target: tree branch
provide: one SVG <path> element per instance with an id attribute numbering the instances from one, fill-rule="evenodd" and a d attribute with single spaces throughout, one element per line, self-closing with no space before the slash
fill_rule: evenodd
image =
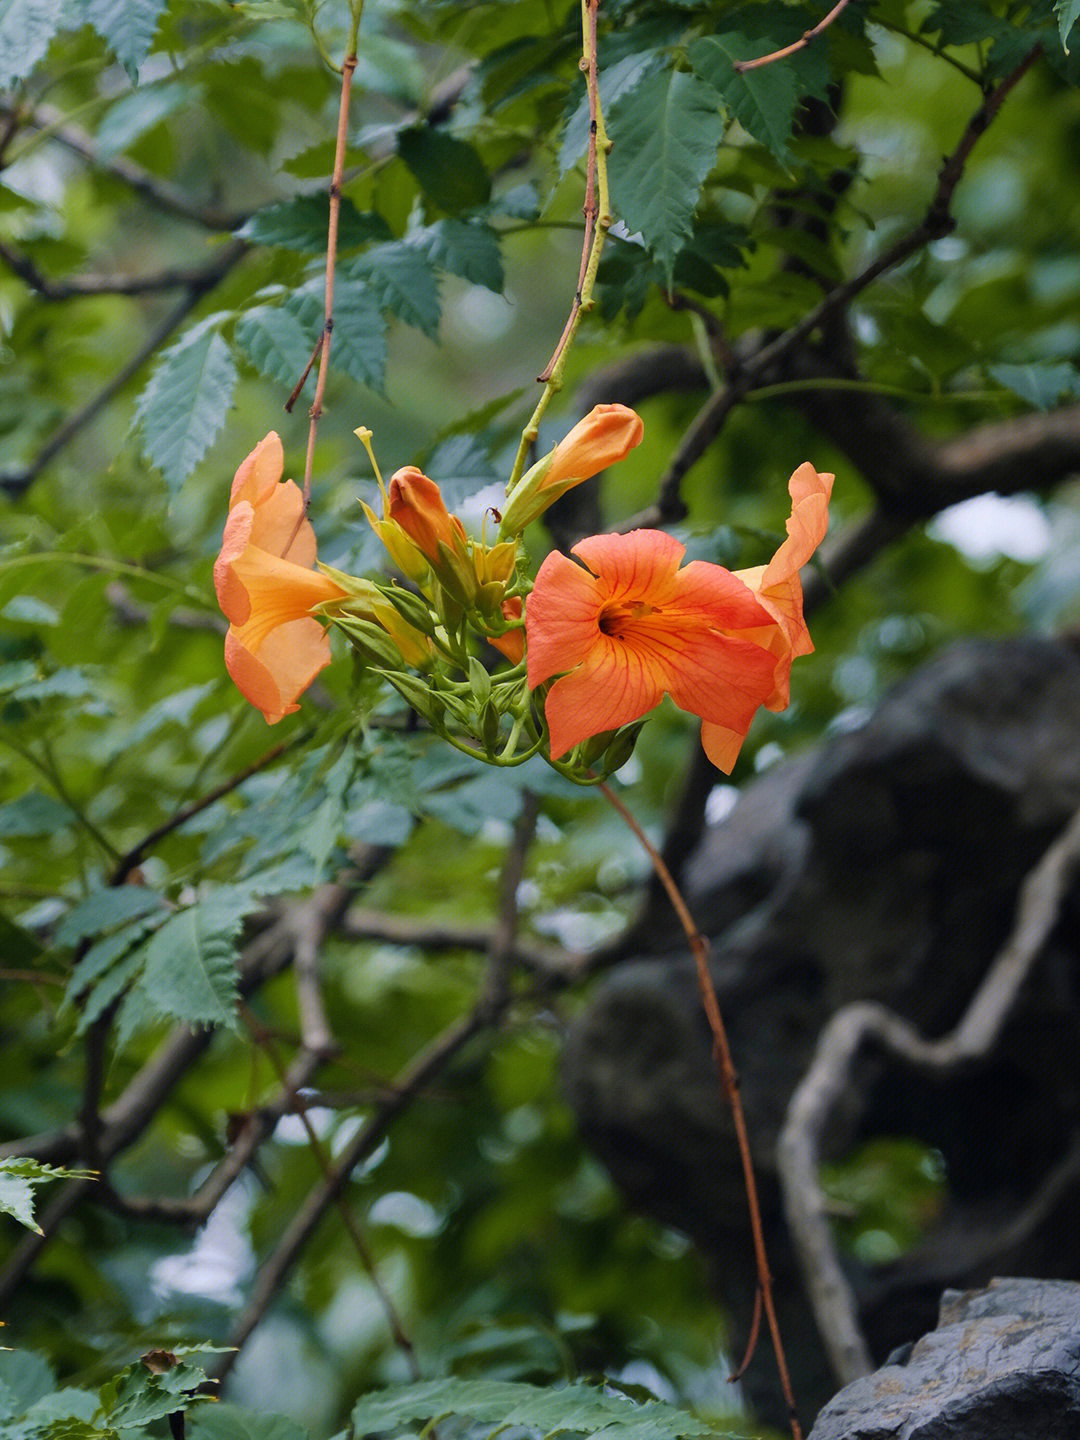
<path id="1" fill-rule="evenodd" d="M 354 1168 L 378 1146 L 394 1121 L 472 1038 L 499 1023 L 511 1000 L 507 969 L 512 954 L 517 921 L 517 896 L 538 813 L 537 798 L 527 794 L 516 824 L 501 875 L 499 914 L 489 942 L 487 973 L 472 1013 L 455 1022 L 409 1065 L 381 1106 L 350 1143 L 335 1166 L 326 1170 L 320 1183 L 310 1191 L 258 1274 L 249 1300 L 231 1333 L 229 1342 L 236 1349 L 223 1356 L 215 1372 L 220 1380 L 230 1372 L 242 1347 L 265 1316 L 288 1275 L 328 1208 L 337 1202 Z"/>
<path id="2" fill-rule="evenodd" d="M 174 1088 L 213 1040 L 215 1032 L 208 1028 L 196 1030 L 183 1026 L 174 1031 L 130 1082 L 119 1098 L 101 1113 L 97 1145 L 102 1167 L 134 1143 L 145 1131 Z M 250 996 L 268 979 L 282 971 L 293 959 L 295 920 L 284 906 L 269 925 L 244 947 L 239 966 L 239 990 L 242 997 Z M 40 1220 L 43 1234 L 27 1234 L 0 1273 L 0 1309 L 9 1301 L 66 1214 L 93 1189 L 94 1181 L 70 1181 L 58 1192 Z M 316 906 L 332 925 L 350 902 L 356 884 L 370 877 L 392 851 L 373 846 L 354 849 L 353 871 L 348 881 L 320 887 L 300 905 Z M 82 1146 L 82 1127 L 77 1122 L 57 1130 L 0 1145 L 0 1156 L 24 1155 L 55 1164 L 70 1163 L 79 1157 Z"/>
<path id="3" fill-rule="evenodd" d="M 792 1096 L 778 1142 L 778 1166 L 786 1215 L 817 1324 L 838 1380 L 843 1384 L 872 1369 L 869 1351 L 860 1329 L 856 1301 L 838 1258 L 829 1220 L 827 1202 L 818 1178 L 823 1140 L 831 1117 L 852 1095 L 854 1065 L 865 1044 L 873 1042 L 911 1068 L 932 1076 L 949 1075 L 989 1054 L 1061 914 L 1061 906 L 1080 859 L 1080 814 L 1078 810 L 1026 879 L 1020 893 L 1014 930 L 988 971 L 953 1032 L 928 1042 L 903 1018 L 877 1002 L 855 1002 L 836 1012 L 822 1030 L 812 1063 Z"/>
<path id="4" fill-rule="evenodd" d="M 934 193 L 922 221 L 857 274 L 836 287 L 799 322 L 753 352 L 729 377 L 726 385 L 709 397 L 692 421 L 659 484 L 656 511 L 662 523 L 680 520 L 686 512 L 680 493 L 682 479 L 719 434 L 729 415 L 753 388 L 790 357 L 816 330 L 843 310 L 870 284 L 955 227 L 950 212 L 951 201 L 973 148 L 1000 109 L 1007 96 L 1040 55 L 1042 46 L 1037 46 L 985 98 L 968 123 L 955 149 L 943 164 Z"/>
<path id="5" fill-rule="evenodd" d="M 224 247 L 215 264 L 202 271 L 199 285 L 193 285 L 131 357 L 85 406 L 67 419 L 26 468 L 0 475 L 0 489 L 14 499 L 20 498 L 55 456 L 86 428 L 142 367 L 145 363 L 196 307 L 205 294 L 219 282 L 247 251 L 247 241 L 237 240 Z"/>
<path id="6" fill-rule="evenodd" d="M 157 209 L 212 231 L 232 231 L 244 222 L 245 214 L 221 210 L 211 204 L 194 201 L 187 190 L 156 175 L 120 154 L 103 160 L 91 136 L 79 127 L 67 121 L 62 111 L 44 104 L 28 109 L 0 99 L 0 115 L 18 124 L 39 132 L 77 156 L 93 168 L 119 179 Z"/>
<path id="7" fill-rule="evenodd" d="M 169 267 L 146 276 L 118 275 L 80 275 L 70 280 L 56 281 L 44 274 L 30 257 L 0 240 L 0 257 L 9 269 L 45 300 L 58 302 L 78 298 L 105 295 L 135 296 L 172 289 L 196 289 L 202 294 L 208 274 L 213 284 L 218 280 L 218 260 L 205 267 Z"/>

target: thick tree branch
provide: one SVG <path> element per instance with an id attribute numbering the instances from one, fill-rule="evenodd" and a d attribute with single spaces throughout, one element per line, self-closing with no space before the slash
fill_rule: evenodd
<path id="1" fill-rule="evenodd" d="M 986 974 L 953 1032 L 930 1042 L 895 1012 L 876 1002 L 855 1002 L 834 1014 L 821 1032 L 813 1061 L 791 1099 L 778 1144 L 778 1162 L 785 1212 L 817 1323 L 838 1380 L 844 1384 L 873 1367 L 859 1324 L 855 1298 L 839 1261 L 829 1222 L 827 1200 L 817 1178 L 824 1138 L 835 1110 L 850 1100 L 855 1062 L 865 1046 L 872 1042 L 913 1070 L 932 1076 L 949 1075 L 989 1054 L 1061 914 L 1062 904 L 1080 862 L 1080 810 L 1023 882 L 1014 930 Z"/>

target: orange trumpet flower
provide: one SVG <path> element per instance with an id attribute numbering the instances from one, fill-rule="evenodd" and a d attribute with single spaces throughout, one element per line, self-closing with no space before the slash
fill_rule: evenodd
<path id="1" fill-rule="evenodd" d="M 573 548 L 580 565 L 555 551 L 543 562 L 526 606 L 528 682 L 533 689 L 556 676 L 544 702 L 552 758 L 559 758 L 584 739 L 632 722 L 653 709 L 667 692 L 679 707 L 702 717 L 705 751 L 716 766 L 730 772 L 757 708 L 787 706 L 791 658 L 812 648 L 804 622 L 798 570 L 824 535 L 832 478 L 803 465 L 789 483 L 794 504 L 787 539 L 767 567 L 737 575 L 701 560 L 680 566 L 686 548 L 665 532 L 646 530 L 590 537 Z"/>
<path id="2" fill-rule="evenodd" d="M 313 569 L 317 547 L 312 527 L 303 515 L 303 496 L 292 479 L 280 484 L 284 461 L 280 436 L 271 431 L 242 463 L 235 473 L 221 551 L 213 569 L 218 601 L 230 625 L 224 645 L 227 671 L 243 694 L 273 724 L 298 709 L 297 699 L 330 660 L 329 638 L 322 624 L 310 614 L 316 605 L 346 596 L 347 592 L 327 576 Z"/>

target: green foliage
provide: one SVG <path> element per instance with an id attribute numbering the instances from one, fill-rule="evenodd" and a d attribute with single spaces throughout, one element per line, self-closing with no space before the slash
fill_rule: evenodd
<path id="1" fill-rule="evenodd" d="M 24 1157 L 0 1157 L 0 1211 L 13 1217 L 27 1228 L 42 1233 L 33 1218 L 35 1185 L 58 1178 L 89 1178 L 95 1172 L 79 1171 L 50 1166 Z"/>
<path id="2" fill-rule="evenodd" d="M 236 378 L 235 362 L 228 347 L 211 321 L 194 328 L 163 354 L 136 405 L 136 415 L 142 427 L 146 457 L 161 470 L 170 488 L 175 490 L 203 457 L 221 429 Z"/>
<path id="3" fill-rule="evenodd" d="M 352 1410 L 351 1423 L 358 1433 L 397 1431 L 401 1425 L 420 1420 L 440 1421 L 452 1415 L 463 1415 L 499 1429 L 518 1425 L 548 1436 L 568 1432 L 630 1440 L 677 1440 L 681 1437 L 719 1433 L 710 1425 L 657 1400 L 639 1402 L 626 1395 L 579 1383 L 557 1389 L 497 1380 L 469 1380 L 449 1378 L 367 1395 Z"/>
<path id="4" fill-rule="evenodd" d="M 106 42 L 124 67 L 133 83 L 137 82 L 139 66 L 150 50 L 162 12 L 167 8 L 168 0 L 78 0 L 75 8 Z"/>
<path id="5" fill-rule="evenodd" d="M 688 55 L 696 73 L 721 95 L 732 116 L 750 136 L 764 145 L 784 164 L 790 159 L 788 142 L 800 96 L 800 87 L 792 67 L 773 65 L 740 73 L 734 69 L 734 62 L 769 53 L 779 47 L 772 40 L 758 41 L 734 32 L 700 38 L 689 47 Z"/>
<path id="6" fill-rule="evenodd" d="M 694 76 L 676 70 L 648 78 L 613 106 L 610 126 L 624 148 L 612 172 L 612 197 L 629 230 L 642 232 L 649 249 L 656 255 L 670 280 L 676 255 L 692 232 L 692 221 L 702 184 L 716 156 L 716 92 Z"/>
<path id="7" fill-rule="evenodd" d="M 109 1378 L 96 1392 L 78 1387 L 58 1387 L 49 1364 L 29 1351 L 0 1356 L 0 1434 L 7 1440 L 105 1440 L 113 1440 L 194 1406 L 210 1398 L 199 1390 L 209 1381 L 205 1370 L 184 1357 L 220 1347 L 194 1345 L 178 1347 L 172 1352 L 153 1350 Z"/>
<path id="8" fill-rule="evenodd" d="M 426 196 L 440 208 L 453 216 L 486 204 L 491 194 L 491 180 L 476 149 L 468 143 L 427 126 L 418 126 L 399 130 L 396 138 L 397 152 L 417 181 Z"/>
<path id="9" fill-rule="evenodd" d="M 59 25 L 64 9 L 63 0 L 43 0 L 28 7 L 24 0 L 0 0 L 0 87 L 7 88 L 28 76 L 44 55 Z"/>

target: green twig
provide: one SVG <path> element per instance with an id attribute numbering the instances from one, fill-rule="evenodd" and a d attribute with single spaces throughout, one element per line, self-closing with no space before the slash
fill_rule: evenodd
<path id="1" fill-rule="evenodd" d="M 584 205 L 585 227 L 581 262 L 576 290 L 567 321 L 550 360 L 538 377 L 544 389 L 533 413 L 524 429 L 507 486 L 508 493 L 524 471 L 530 447 L 537 438 L 539 423 L 551 399 L 562 387 L 566 358 L 583 315 L 593 307 L 593 290 L 606 235 L 611 223 L 607 168 L 607 156 L 611 146 L 605 128 L 599 92 L 597 65 L 597 16 L 600 0 L 581 0 L 583 41 L 581 67 L 586 77 L 590 117 L 586 188 Z"/>

